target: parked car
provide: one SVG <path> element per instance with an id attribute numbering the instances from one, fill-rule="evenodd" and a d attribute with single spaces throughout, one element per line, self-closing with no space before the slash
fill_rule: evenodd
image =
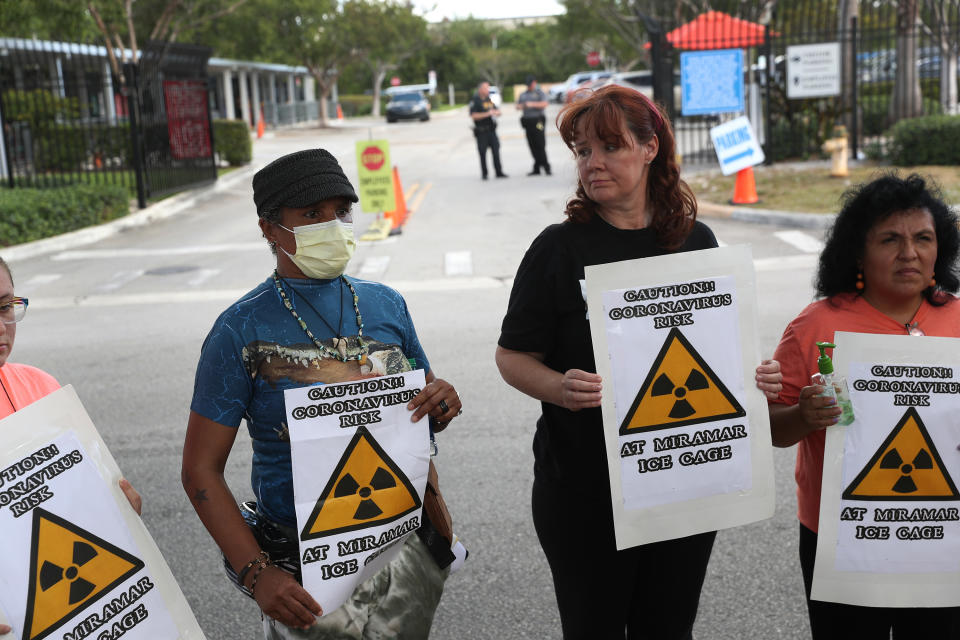
<path id="1" fill-rule="evenodd" d="M 586 71 L 573 74 L 567 78 L 567 80 L 561 84 L 552 86 L 549 90 L 549 99 L 554 102 L 563 103 L 571 90 L 586 82 L 609 77 L 614 73 L 610 71 Z"/>
<path id="2" fill-rule="evenodd" d="M 422 121 L 429 120 L 430 114 L 430 104 L 422 92 L 417 91 L 413 92 L 394 93 L 386 107 L 386 121 L 390 123 L 405 119 L 416 119 Z"/>

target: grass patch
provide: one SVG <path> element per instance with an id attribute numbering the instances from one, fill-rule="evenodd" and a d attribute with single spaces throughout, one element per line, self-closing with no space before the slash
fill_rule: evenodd
<path id="1" fill-rule="evenodd" d="M 458 104 L 450 105 L 446 103 L 442 103 L 444 104 L 440 104 L 431 110 L 437 112 L 441 112 L 459 109 L 465 106 L 464 104 Z"/>
<path id="2" fill-rule="evenodd" d="M 943 191 L 944 200 L 949 204 L 960 203 L 960 167 L 942 166 L 897 167 L 877 166 L 862 166 L 850 169 L 850 176 L 843 178 L 830 177 L 828 166 L 805 169 L 774 167 L 754 167 L 757 191 L 760 202 L 754 205 L 740 205 L 745 207 L 811 213 L 836 213 L 839 209 L 840 198 L 843 192 L 852 186 L 869 181 L 881 172 L 896 171 L 903 176 L 916 173 L 937 183 Z M 703 174 L 690 177 L 688 181 L 697 199 L 718 204 L 728 204 L 734 192 L 735 175 L 728 176 Z"/>

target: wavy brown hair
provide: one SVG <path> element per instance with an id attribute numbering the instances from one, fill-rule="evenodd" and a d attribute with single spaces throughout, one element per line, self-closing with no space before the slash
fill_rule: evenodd
<path id="1" fill-rule="evenodd" d="M 680 177 L 680 169 L 675 156 L 675 140 L 670 121 L 654 102 L 638 91 L 617 85 L 610 85 L 593 92 L 563 108 L 557 117 L 556 123 L 564 143 L 574 152 L 575 129 L 581 121 L 584 128 L 594 131 L 599 139 L 622 147 L 628 143 L 623 134 L 628 129 L 633 136 L 635 144 L 643 144 L 656 135 L 659 141 L 659 150 L 650 167 L 647 185 L 647 203 L 652 212 L 650 227 L 656 232 L 658 245 L 667 249 L 677 249 L 689 234 L 696 217 L 697 205 L 691 189 Z M 587 196 L 584 188 L 578 177 L 576 193 L 567 203 L 565 214 L 568 220 L 575 223 L 587 222 L 597 215 L 598 205 Z"/>

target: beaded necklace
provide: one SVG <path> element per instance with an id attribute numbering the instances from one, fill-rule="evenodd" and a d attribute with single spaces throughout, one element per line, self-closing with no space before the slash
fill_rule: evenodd
<path id="1" fill-rule="evenodd" d="M 358 329 L 357 339 L 359 346 L 359 351 L 353 355 L 346 355 L 347 339 L 339 336 L 334 339 L 335 349 L 331 349 L 318 340 L 310 330 L 305 322 L 296 311 L 287 295 L 276 269 L 272 275 L 276 289 L 284 305 L 290 312 L 301 328 L 322 353 L 343 362 L 355 360 L 362 364 L 366 363 L 366 356 L 370 347 L 363 341 L 363 324 L 358 305 L 358 296 L 352 284 L 341 275 L 340 279 L 349 289 L 352 297 Z"/>

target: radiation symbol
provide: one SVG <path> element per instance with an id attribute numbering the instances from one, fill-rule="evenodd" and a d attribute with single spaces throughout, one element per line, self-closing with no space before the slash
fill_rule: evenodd
<path id="1" fill-rule="evenodd" d="M 679 330 L 674 327 L 669 333 L 647 376 L 620 427 L 620 435 L 626 435 L 638 429 L 652 430 L 682 426 L 745 416 L 745 412 L 736 399 Z"/>
<path id="2" fill-rule="evenodd" d="M 856 478 L 842 494 L 843 499 L 874 500 L 959 500 L 960 496 L 952 479 L 944 466 L 937 450 L 915 408 L 910 407 L 900 421 Z"/>
<path id="3" fill-rule="evenodd" d="M 136 557 L 89 532 L 39 507 L 33 513 L 30 572 L 26 613 L 24 623 L 24 640 L 39 640 L 54 632 L 62 625 L 144 567 L 144 563 Z"/>
<path id="4" fill-rule="evenodd" d="M 422 507 L 420 497 L 402 470 L 388 455 L 365 427 L 360 425 L 347 447 L 301 533 L 301 537 L 304 541 L 325 536 L 364 528 L 393 521 Z"/>

